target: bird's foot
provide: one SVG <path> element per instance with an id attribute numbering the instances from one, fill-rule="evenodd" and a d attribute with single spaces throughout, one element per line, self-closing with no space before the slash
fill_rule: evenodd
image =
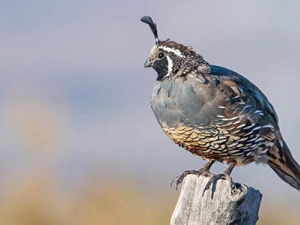
<path id="1" fill-rule="evenodd" d="M 200 175 L 200 171 L 194 170 L 186 170 L 188 171 L 184 171 L 181 175 L 174 178 L 171 183 L 171 188 L 174 182 L 176 185 L 176 191 L 178 187 L 181 183 L 182 183 L 185 177 L 190 174 L 195 174 L 199 176 Z"/>
<path id="2" fill-rule="evenodd" d="M 176 185 L 176 190 L 177 190 L 179 185 L 183 182 L 184 179 L 187 175 L 192 174 L 198 175 L 198 177 L 201 175 L 206 176 L 204 177 L 213 176 L 213 174 L 211 173 L 206 169 L 201 168 L 199 171 L 195 170 L 190 170 L 184 171 L 181 175 L 174 178 L 171 183 L 171 188 L 174 182 Z"/>
<path id="3" fill-rule="evenodd" d="M 201 168 L 199 171 L 198 176 L 203 175 L 201 176 L 207 177 L 216 176 L 214 174 L 209 171 L 209 170 L 205 168 Z"/>
<path id="4" fill-rule="evenodd" d="M 210 189 L 211 186 L 215 186 L 217 181 L 220 179 L 228 180 L 229 181 L 233 191 L 235 185 L 232 181 L 232 177 L 231 179 L 230 175 L 224 173 L 222 174 L 218 174 L 214 175 L 210 178 L 203 191 L 202 196 L 203 196 L 206 190 Z"/>

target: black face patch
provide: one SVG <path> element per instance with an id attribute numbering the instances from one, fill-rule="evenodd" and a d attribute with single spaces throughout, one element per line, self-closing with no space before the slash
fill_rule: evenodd
<path id="1" fill-rule="evenodd" d="M 154 62 L 152 67 L 154 68 L 158 75 L 157 80 L 159 81 L 163 79 L 168 73 L 168 61 L 166 57 L 162 58 L 164 59 L 158 60 L 157 60 Z"/>

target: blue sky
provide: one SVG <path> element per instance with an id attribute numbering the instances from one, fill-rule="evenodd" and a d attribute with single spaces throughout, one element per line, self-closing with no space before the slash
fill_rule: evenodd
<path id="1" fill-rule="evenodd" d="M 300 46 L 299 9 L 300 3 L 296 1 L 240 1 L 236 0 L 224 1 L 136 1 L 88 1 L 32 1 L 6 1 L 0 3 L 0 114 L 3 120 L 0 130 L 1 139 L 0 161 L 1 179 L 22 170 L 22 165 L 26 167 L 25 152 L 33 148 L 39 151 L 53 151 L 63 177 L 74 176 L 96 168 L 101 176 L 112 173 L 145 180 L 146 183 L 158 179 L 166 190 L 171 179 L 186 169 L 196 169 L 202 166 L 203 162 L 173 144 L 161 131 L 151 111 L 149 98 L 156 76 L 154 70 L 142 68 L 154 42 L 153 36 L 148 26 L 140 22 L 140 18 L 145 15 L 151 15 L 158 26 L 160 40 L 170 38 L 178 42 L 191 46 L 210 63 L 223 66 L 239 72 L 257 85 L 266 94 L 278 113 L 282 132 L 295 158 L 300 162 L 300 150 L 297 142 L 300 124 L 299 86 L 300 82 L 300 69 L 299 58 Z M 290 204 L 299 206 L 298 193 L 281 181 L 270 168 L 262 166 L 250 165 L 233 171 L 234 180 L 244 182 L 257 188 L 271 198 L 280 191 Z M 214 172 L 221 172 L 224 167 L 218 164 Z"/>

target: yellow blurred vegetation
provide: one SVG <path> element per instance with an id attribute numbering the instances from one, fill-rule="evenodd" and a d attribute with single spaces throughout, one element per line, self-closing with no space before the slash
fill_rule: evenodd
<path id="1" fill-rule="evenodd" d="M 153 195 L 143 193 L 141 189 L 131 186 L 119 184 L 102 185 L 99 183 L 92 183 L 88 184 L 80 190 L 74 191 L 71 193 L 66 193 L 58 188 L 51 176 L 28 174 L 26 178 L 15 180 L 9 183 L 1 198 L 0 209 L 0 225 L 87 225 L 100 225 L 105 224 L 109 225 L 158 224 L 156 225 L 168 224 L 173 207 L 172 201 L 164 197 L 160 196 L 153 197 Z"/>
<path id="2" fill-rule="evenodd" d="M 5 191 L 2 193 L 0 205 L 0 224 L 5 225 L 108 225 L 168 225 L 169 221 L 177 200 L 173 190 L 169 189 L 173 196 L 159 194 L 159 191 L 148 193 L 143 190 L 143 188 L 133 185 L 116 183 L 104 184 L 104 185 L 99 182 L 86 182 L 81 188 L 73 190 L 67 193 L 58 187 L 57 183 L 50 174 L 40 174 L 38 175 L 33 172 L 6 184 Z M 291 224 L 299 224 L 300 219 L 300 215 L 296 216 L 295 212 L 290 212 L 286 209 L 284 213 L 275 210 L 274 205 L 270 208 L 264 206 L 260 213 L 260 219 L 258 224 L 262 225 Z"/>

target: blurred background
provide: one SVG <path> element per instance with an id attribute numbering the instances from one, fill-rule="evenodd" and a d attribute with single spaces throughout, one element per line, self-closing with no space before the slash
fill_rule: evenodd
<path id="1" fill-rule="evenodd" d="M 205 163 L 174 144 L 163 134 L 150 108 L 149 97 L 157 74 L 151 69 L 144 69 L 143 65 L 154 43 L 154 38 L 148 26 L 139 21 L 142 16 L 151 15 L 158 26 L 160 39 L 170 38 L 178 42 L 191 46 L 211 64 L 221 65 L 241 73 L 263 90 L 278 112 L 282 132 L 295 158 L 300 162 L 300 147 L 298 142 L 300 122 L 299 86 L 300 82 L 299 54 L 300 50 L 299 1 L 240 1 L 236 0 L 218 1 L 187 1 L 131 0 L 127 1 L 91 0 L 56 0 L 48 1 L 34 0 L 18 1 L 0 2 L 0 165 L 0 225 L 68 225 L 99 224 L 103 225 L 168 224 L 179 194 L 170 184 L 172 179 L 187 169 L 198 169 Z M 233 179 L 259 189 L 263 194 L 259 224 L 300 224 L 300 194 L 286 184 L 267 166 L 254 164 L 233 170 Z M 212 170 L 219 173 L 226 167 L 218 163 Z"/>

